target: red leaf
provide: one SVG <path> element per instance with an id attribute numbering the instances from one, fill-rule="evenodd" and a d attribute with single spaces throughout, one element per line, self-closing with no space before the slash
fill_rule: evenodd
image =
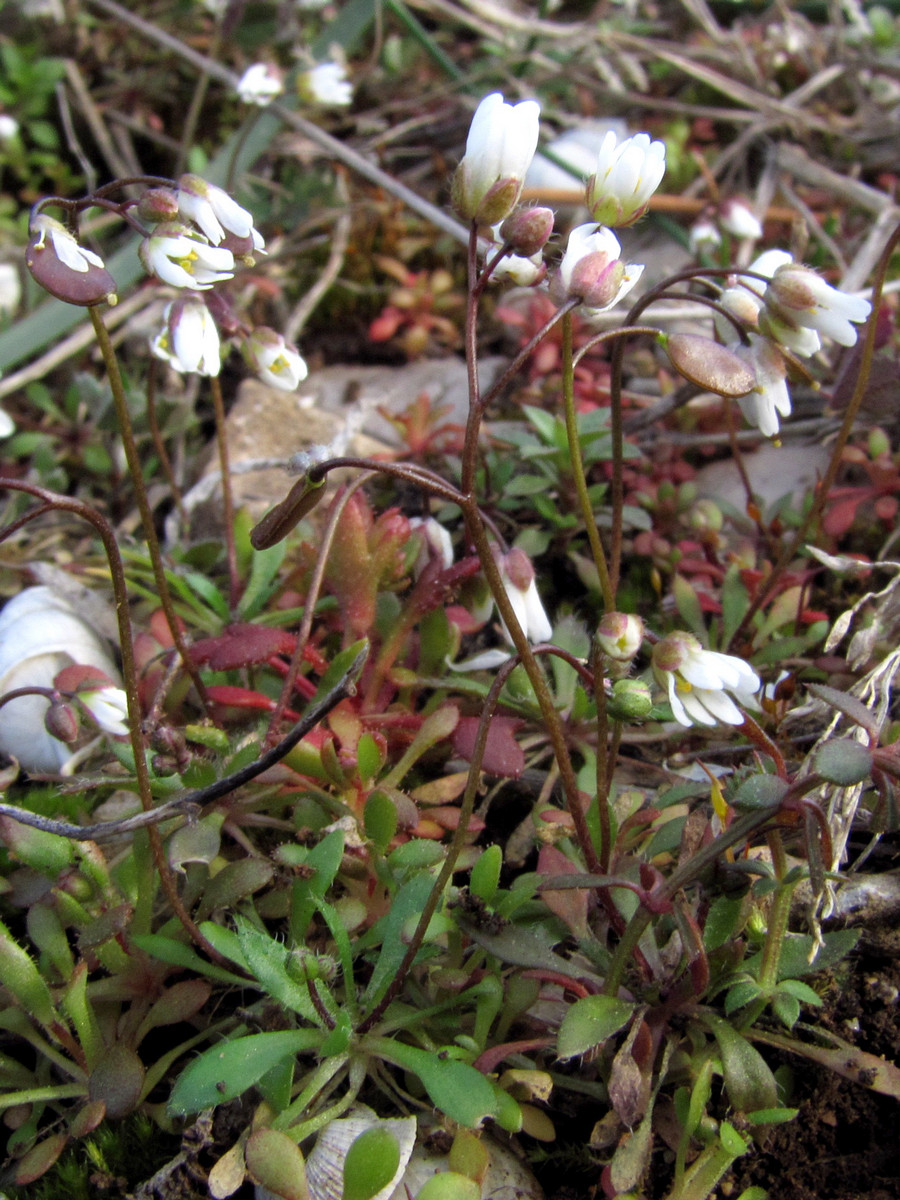
<path id="1" fill-rule="evenodd" d="M 191 656 L 197 664 L 206 664 L 213 670 L 228 670 L 264 662 L 274 655 L 283 654 L 292 654 L 296 645 L 296 638 L 286 631 L 248 623 L 228 626 L 221 635 L 200 640 L 191 647 Z"/>
<path id="2" fill-rule="evenodd" d="M 513 736 L 523 723 L 520 719 L 495 715 L 490 722 L 482 765 L 484 772 L 503 777 L 517 778 L 524 771 L 525 761 L 524 752 Z M 454 732 L 453 741 L 455 751 L 464 759 L 471 762 L 480 719 L 472 717 L 461 717 Z"/>

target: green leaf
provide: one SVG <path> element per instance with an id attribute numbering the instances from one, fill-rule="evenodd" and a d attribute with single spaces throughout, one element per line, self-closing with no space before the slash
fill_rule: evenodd
<path id="1" fill-rule="evenodd" d="M 363 818 L 366 836 L 373 842 L 379 854 L 384 854 L 398 827 L 398 815 L 395 803 L 383 790 L 377 789 L 371 793 L 365 804 Z"/>
<path id="2" fill-rule="evenodd" d="M 777 776 L 768 774 L 754 774 L 741 782 L 734 792 L 727 797 L 734 808 L 740 811 L 750 811 L 758 809 L 777 808 L 789 788 L 788 782 Z"/>
<path id="3" fill-rule="evenodd" d="M 782 1124 L 791 1121 L 798 1115 L 799 1109 L 784 1107 L 775 1107 L 746 1114 L 746 1118 L 749 1124 L 756 1125 Z"/>
<path id="4" fill-rule="evenodd" d="M 480 1200 L 482 1193 L 482 1188 L 474 1181 L 465 1176 L 453 1171 L 439 1171 L 428 1179 L 418 1191 L 416 1200 Z"/>
<path id="5" fill-rule="evenodd" d="M 159 961 L 182 967 L 199 973 L 220 982 L 243 987 L 247 985 L 247 979 L 207 962 L 188 945 L 158 934 L 135 935 L 132 939 L 134 945 Z"/>
<path id="6" fill-rule="evenodd" d="M 726 1152 L 734 1157 L 740 1156 L 748 1151 L 750 1143 L 743 1138 L 729 1122 L 723 1120 L 719 1129 L 719 1139 Z"/>
<path id="7" fill-rule="evenodd" d="M 282 541 L 268 548 L 255 552 L 251 561 L 250 576 L 238 606 L 238 610 L 243 620 L 250 621 L 262 611 L 277 585 L 277 575 L 286 554 L 286 543 Z"/>
<path id="8" fill-rule="evenodd" d="M 862 783 L 869 778 L 873 764 L 871 751 L 865 746 L 852 738 L 838 738 L 824 742 L 813 756 L 813 769 L 830 782 L 842 787 L 848 787 Z"/>
<path id="9" fill-rule="evenodd" d="M 720 947 L 736 933 L 742 912 L 743 902 L 741 897 L 724 896 L 717 896 L 710 906 L 704 926 L 703 933 L 704 947 L 708 953 Z"/>
<path id="10" fill-rule="evenodd" d="M 371 933 L 381 939 L 381 949 L 365 994 L 365 1003 L 370 1009 L 377 1004 L 393 979 L 405 955 L 407 947 L 401 939 L 402 930 L 408 918 L 421 913 L 433 886 L 433 880 L 430 874 L 424 873 L 415 876 L 400 888 L 386 916 L 381 918 L 372 929 Z"/>
<path id="11" fill-rule="evenodd" d="M 577 1000 L 566 1012 L 558 1033 L 557 1050 L 559 1058 L 566 1059 L 585 1053 L 602 1043 L 625 1026 L 634 1012 L 634 1004 L 604 995 L 592 995 Z"/>
<path id="12" fill-rule="evenodd" d="M 349 1147 L 344 1160 L 343 1171 L 344 1186 L 342 1200 L 369 1200 L 392 1180 L 400 1164 L 400 1147 L 396 1137 L 386 1128 L 375 1126 L 362 1132 Z"/>
<path id="13" fill-rule="evenodd" d="M 167 1106 L 171 1115 L 187 1115 L 234 1099 L 256 1083 L 267 1073 L 289 1056 L 313 1049 L 320 1043 L 323 1034 L 318 1030 L 294 1030 L 259 1033 L 236 1038 L 208 1049 L 190 1064 L 177 1080 Z"/>
<path id="14" fill-rule="evenodd" d="M 731 1104 L 740 1112 L 744 1113 L 777 1106 L 777 1086 L 771 1071 L 758 1051 L 726 1021 L 716 1018 L 706 1018 L 719 1046 L 725 1085 Z"/>
<path id="15" fill-rule="evenodd" d="M 790 1031 L 793 1027 L 800 1015 L 800 1002 L 793 996 L 783 993 L 772 996 L 771 1004 L 772 1010 L 778 1018 Z"/>
<path id="16" fill-rule="evenodd" d="M 677 610 L 688 629 L 705 645 L 707 637 L 706 625 L 697 593 L 689 581 L 676 572 L 673 579 L 673 592 Z"/>
<path id="17" fill-rule="evenodd" d="M 814 937 L 804 934 L 787 934 L 783 940 L 778 967 L 778 980 L 793 979 L 830 968 L 846 956 L 856 946 L 861 930 L 836 930 L 823 935 L 823 944 L 811 963 L 810 956 L 814 947 Z M 746 960 L 743 965 L 746 970 L 756 974 L 761 966 L 762 954 L 761 950 Z"/>
<path id="18" fill-rule="evenodd" d="M 471 894 L 485 903 L 490 904 L 497 892 L 502 864 L 502 850 L 499 845 L 493 844 L 485 849 L 472 867 L 469 886 Z"/>
<path id="19" fill-rule="evenodd" d="M 822 998 L 808 985 L 796 979 L 786 979 L 779 983 L 778 991 L 786 993 L 793 996 L 801 1002 L 819 1006 L 823 1004 Z"/>
<path id="20" fill-rule="evenodd" d="M 725 1014 L 730 1015 L 754 1000 L 761 994 L 762 990 L 756 979 L 744 979 L 735 984 L 728 990 L 724 1004 Z"/>
<path id="21" fill-rule="evenodd" d="M 385 1038 L 368 1039 L 366 1044 L 382 1058 L 418 1076 L 435 1106 L 454 1122 L 472 1128 L 478 1127 L 486 1117 L 497 1117 L 500 1107 L 491 1082 L 475 1068 L 457 1059 L 441 1058 L 438 1054 Z"/>
<path id="22" fill-rule="evenodd" d="M 736 631 L 749 607 L 749 594 L 741 578 L 739 566 L 734 562 L 726 572 L 721 591 L 722 617 L 722 636 L 721 645 L 726 646 L 730 644 L 733 635 Z"/>
<path id="23" fill-rule="evenodd" d="M 301 1015 L 311 1022 L 319 1024 L 322 1019 L 315 1009 L 307 986 L 294 980 L 288 973 L 286 963 L 289 952 L 283 943 L 277 941 L 245 919 L 237 916 L 235 923 L 240 946 L 249 970 L 257 979 L 261 988 L 273 999 L 283 1006 Z"/>

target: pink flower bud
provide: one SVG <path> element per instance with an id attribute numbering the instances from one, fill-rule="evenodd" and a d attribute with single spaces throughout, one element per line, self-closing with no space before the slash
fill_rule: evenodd
<path id="1" fill-rule="evenodd" d="M 642 619 L 637 615 L 618 612 L 609 612 L 604 615 L 599 624 L 596 633 L 597 642 L 608 657 L 618 662 L 628 662 L 637 654 L 643 641 L 644 627 Z"/>
<path id="2" fill-rule="evenodd" d="M 71 706 L 60 700 L 50 704 L 46 710 L 44 721 L 45 728 L 51 736 L 68 745 L 72 744 L 78 739 L 79 726 L 77 716 Z"/>
<path id="3" fill-rule="evenodd" d="M 179 212 L 178 197 L 173 189 L 159 187 L 147 189 L 141 197 L 136 207 L 137 216 L 143 221 L 152 224 L 177 221 Z"/>
<path id="4" fill-rule="evenodd" d="M 499 229 L 499 235 L 504 241 L 509 242 L 511 251 L 517 255 L 528 258 L 542 250 L 552 233 L 555 219 L 554 214 L 551 209 L 540 207 L 532 207 L 519 210 L 504 220 Z"/>

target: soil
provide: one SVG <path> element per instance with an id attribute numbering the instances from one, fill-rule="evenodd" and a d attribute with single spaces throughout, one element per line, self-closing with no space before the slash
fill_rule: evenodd
<path id="1" fill-rule="evenodd" d="M 743 1189 L 752 1185 L 766 1187 L 769 1200 L 896 1200 L 900 1193 L 900 1143 L 897 1136 L 898 1114 L 896 1098 L 877 1094 L 802 1059 L 793 1058 L 790 1064 L 795 1073 L 796 1095 L 792 1102 L 801 1109 L 796 1120 L 775 1130 L 755 1154 L 739 1162 L 736 1170 L 720 1188 L 721 1197 L 740 1196 Z M 900 935 L 895 929 L 866 933 L 843 975 L 831 987 L 820 1023 L 864 1050 L 897 1062 L 900 1058 Z"/>

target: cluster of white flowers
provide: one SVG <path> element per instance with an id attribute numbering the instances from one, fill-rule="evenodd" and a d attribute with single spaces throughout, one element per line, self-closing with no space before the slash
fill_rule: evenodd
<path id="1" fill-rule="evenodd" d="M 799 357 L 808 357 L 820 351 L 823 335 L 848 348 L 857 342 L 857 325 L 866 321 L 872 309 L 867 299 L 842 292 L 826 283 L 814 270 L 795 262 L 788 252 L 772 248 L 755 259 L 744 274 L 733 277 L 719 297 L 719 304 L 743 326 L 744 338 L 727 316 L 716 316 L 716 328 L 721 341 L 753 368 L 757 381 L 755 389 L 738 401 L 746 418 L 769 437 L 779 433 L 779 417 L 791 414 L 785 351 Z"/>
<path id="2" fill-rule="evenodd" d="M 478 224 L 492 226 L 492 246 L 506 246 L 506 255 L 493 267 L 493 277 L 529 287 L 542 281 L 547 273 L 541 252 L 552 230 L 552 214 L 540 237 L 533 237 L 529 224 L 539 228 L 549 210 L 532 209 L 513 214 L 538 142 L 540 108 L 532 99 L 511 106 L 496 92 L 482 99 L 474 115 L 468 135 L 466 151 L 453 179 L 453 203 L 460 215 Z M 602 143 L 596 167 L 586 182 L 586 200 L 594 222 L 576 227 L 569 235 L 567 248 L 551 280 L 551 293 L 558 304 L 577 299 L 588 317 L 602 313 L 620 301 L 637 282 L 644 267 L 622 261 L 620 243 L 609 226 L 627 227 L 644 215 L 665 171 L 665 146 L 642 133 L 620 141 L 611 130 Z"/>

